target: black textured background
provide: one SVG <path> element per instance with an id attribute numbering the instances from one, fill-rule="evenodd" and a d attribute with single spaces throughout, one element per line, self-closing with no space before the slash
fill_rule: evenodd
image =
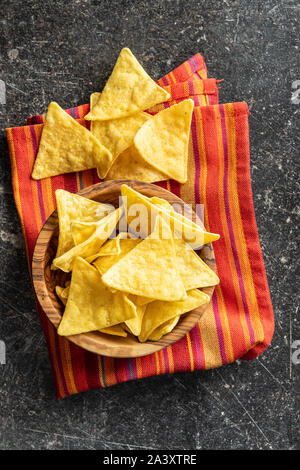
<path id="1" fill-rule="evenodd" d="M 298 310 L 296 282 L 297 252 L 297 219 L 299 215 L 299 137 L 296 133 L 300 106 L 291 103 L 292 83 L 299 78 L 299 2 L 295 0 L 272 1 L 268 0 L 132 1 L 83 1 L 21 1 L 1 1 L 0 32 L 0 78 L 6 82 L 8 103 L 0 106 L 1 145 L 0 196 L 0 266 L 0 337 L 7 345 L 7 364 L 0 366 L 0 449 L 134 449 L 138 448 L 169 449 L 294 449 L 297 444 L 297 366 L 291 361 L 292 343 L 300 337 L 296 322 Z M 105 390 L 94 390 L 56 402 L 48 355 L 34 304 L 20 227 L 13 199 L 10 177 L 10 168 L 4 128 L 24 124 L 28 115 L 45 111 L 49 102 L 54 99 L 64 108 L 88 102 L 90 93 L 102 89 L 120 50 L 124 46 L 131 48 L 153 78 L 157 79 L 197 52 L 204 54 L 210 77 L 224 78 L 219 102 L 247 101 L 250 109 L 251 166 L 255 211 L 276 318 L 276 329 L 272 344 L 262 356 L 250 362 L 238 362 L 217 370 L 151 378 L 119 385 Z"/>

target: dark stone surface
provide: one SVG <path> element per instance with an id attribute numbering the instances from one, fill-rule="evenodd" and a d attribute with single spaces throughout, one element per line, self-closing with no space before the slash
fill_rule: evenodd
<path id="1" fill-rule="evenodd" d="M 0 338 L 6 342 L 8 363 L 0 366 L 0 449 L 126 449 L 130 448 L 181 449 L 207 448 L 212 449 L 294 449 L 297 443 L 297 376 L 300 369 L 291 361 L 292 343 L 300 337 L 297 327 L 298 299 L 295 279 L 297 263 L 297 220 L 299 216 L 299 137 L 296 132 L 300 106 L 291 103 L 292 83 L 299 78 L 299 2 L 290 0 L 276 1 L 247 0 L 175 1 L 82 1 L 12 1 L 1 4 L 0 35 L 0 78 L 6 82 L 8 104 L 0 106 L 1 145 L 0 200 L 1 211 L 0 246 L 1 275 L 0 280 Z M 272 345 L 260 358 L 249 362 L 238 362 L 218 370 L 152 378 L 116 386 L 106 390 L 95 390 L 56 402 L 48 355 L 35 309 L 27 268 L 21 231 L 12 196 L 9 159 L 4 134 L 4 127 L 23 124 L 28 115 L 44 111 L 52 99 L 65 108 L 87 102 L 90 93 L 103 87 L 122 46 L 129 46 L 154 78 L 158 78 L 198 51 L 205 56 L 210 77 L 223 78 L 220 102 L 247 101 L 251 110 L 251 166 L 256 216 L 276 318 L 276 329 Z"/>

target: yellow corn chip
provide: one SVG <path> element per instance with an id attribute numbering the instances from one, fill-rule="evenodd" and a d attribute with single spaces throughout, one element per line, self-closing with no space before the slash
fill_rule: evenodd
<path id="1" fill-rule="evenodd" d="M 58 329 L 58 334 L 65 336 L 83 333 L 98 330 L 116 325 L 132 318 L 136 315 L 135 310 L 124 294 L 120 292 L 112 293 L 102 282 L 99 272 L 82 258 L 77 257 L 74 263 L 69 295 L 67 303 L 63 317 Z"/>
<path id="2" fill-rule="evenodd" d="M 107 241 L 100 249 L 98 253 L 87 258 L 86 259 L 87 262 L 92 263 L 98 258 L 104 256 L 112 256 L 117 255 L 121 253 L 120 244 L 120 240 L 123 239 L 130 239 L 132 235 L 125 232 L 120 232 L 118 236 Z"/>
<path id="3" fill-rule="evenodd" d="M 169 93 L 155 83 L 145 71 L 128 48 L 123 48 L 118 58 L 112 73 L 107 82 L 97 102 L 89 113 L 84 118 L 88 120 L 108 120 L 132 115 L 145 110 L 156 104 L 160 103 L 169 99 L 170 97 Z"/>
<path id="4" fill-rule="evenodd" d="M 74 243 L 75 246 L 80 244 L 92 236 L 96 229 L 98 225 L 98 222 L 89 222 L 75 221 L 71 223 L 71 231 Z"/>
<path id="5" fill-rule="evenodd" d="M 195 250 L 202 246 L 202 245 L 219 239 L 219 235 L 203 231 L 204 229 L 189 219 L 178 213 L 173 210 L 168 210 L 162 205 L 153 204 L 150 199 L 126 185 L 121 185 L 121 192 L 126 213 L 128 228 L 129 231 L 135 234 L 137 231 L 139 235 L 146 237 L 151 231 L 151 227 L 158 213 L 170 227 L 175 238 L 183 239 L 191 245 Z M 137 225 L 139 230 L 134 230 Z"/>
<path id="6" fill-rule="evenodd" d="M 158 341 L 163 336 L 172 331 L 177 324 L 180 318 L 180 314 L 164 323 L 154 330 L 148 338 L 148 340 L 153 341 Z"/>
<path id="7" fill-rule="evenodd" d="M 57 268 L 67 272 L 71 271 L 75 258 L 79 256 L 83 258 L 87 258 L 93 255 L 98 253 L 101 247 L 113 232 L 120 217 L 122 213 L 123 208 L 118 208 L 107 216 L 99 221 L 97 224 L 97 227 L 94 233 L 86 240 L 82 243 L 74 247 L 70 250 L 58 258 L 54 259 L 52 264 L 54 268 Z"/>
<path id="8" fill-rule="evenodd" d="M 131 296 L 134 297 L 134 299 L 133 300 L 136 306 L 142 306 L 146 305 L 154 300 L 154 299 L 143 296 Z M 129 296 L 130 299 L 132 297 L 130 296 Z"/>
<path id="9" fill-rule="evenodd" d="M 100 273 L 102 275 L 115 264 L 140 243 L 142 241 L 139 239 L 120 239 L 119 241 L 120 253 L 106 256 L 104 257 L 98 257 L 93 263 Z"/>
<path id="10" fill-rule="evenodd" d="M 170 229 L 160 217 L 157 218 L 154 230 L 149 237 L 142 241 L 119 261 L 110 268 L 102 277 L 103 282 L 110 288 L 120 290 L 132 294 L 157 299 L 170 301 L 183 299 L 186 295 L 184 287 L 176 266 L 176 259 L 174 241 Z"/>
<path id="11" fill-rule="evenodd" d="M 174 239 L 177 262 L 177 267 L 185 288 L 187 290 L 217 285 L 219 283 L 219 279 L 215 272 L 207 266 L 204 262 L 186 242 L 179 239 Z"/>
<path id="12" fill-rule="evenodd" d="M 64 293 L 65 288 L 62 287 L 57 285 L 56 287 L 55 285 L 55 290 L 57 295 L 63 304 L 66 305 L 68 296 L 65 296 Z"/>
<path id="13" fill-rule="evenodd" d="M 142 306 L 137 306 L 130 300 L 130 296 L 128 297 L 136 311 L 136 315 L 134 318 L 125 321 L 125 324 L 129 330 L 129 332 L 138 337 L 141 331 L 141 327 L 144 314 L 146 309 L 146 305 Z"/>
<path id="14" fill-rule="evenodd" d="M 60 174 L 78 171 L 104 166 L 107 160 L 111 161 L 111 154 L 87 129 L 78 123 L 70 116 L 56 103 L 52 102 L 49 106 L 40 142 L 39 147 L 32 174 L 32 179 L 40 179 Z"/>
<path id="15" fill-rule="evenodd" d="M 59 237 L 56 257 L 60 256 L 74 247 L 74 243 L 71 230 L 71 225 L 72 221 L 77 220 L 84 222 L 89 222 L 98 221 L 114 210 L 114 207 L 106 204 L 102 204 L 81 196 L 69 192 L 59 188 L 55 193 L 57 205 L 57 209 L 59 224 Z"/>
<path id="16" fill-rule="evenodd" d="M 123 329 L 121 325 L 116 325 L 98 330 L 102 333 L 108 334 L 116 336 L 127 337 L 127 332 Z"/>
<path id="17" fill-rule="evenodd" d="M 110 162 L 108 160 L 100 167 L 97 170 L 99 178 L 102 179 L 106 176 L 110 168 L 118 156 L 126 149 L 133 144 L 133 140 L 135 135 L 140 128 L 147 120 L 151 119 L 151 115 L 143 112 L 136 113 L 136 114 L 122 118 L 103 121 L 91 121 L 91 133 L 110 151 L 112 158 Z M 99 98 L 100 93 L 93 93 L 90 100 L 92 109 Z"/>
<path id="18" fill-rule="evenodd" d="M 195 289 L 187 292 L 187 298 L 176 302 L 169 302 L 155 301 L 148 304 L 143 319 L 141 331 L 139 338 L 140 342 L 145 342 L 156 329 L 165 322 L 190 311 L 204 304 L 209 302 L 210 298 L 208 295 L 197 289 Z"/>
<path id="19" fill-rule="evenodd" d="M 169 177 L 158 170 L 145 161 L 140 155 L 136 148 L 132 145 L 120 154 L 115 161 L 107 174 L 105 179 L 110 180 L 120 179 L 124 179 L 137 180 L 145 182 L 154 182 L 169 179 Z"/>
<path id="20" fill-rule="evenodd" d="M 173 209 L 171 204 L 167 201 L 161 198 L 154 196 L 150 198 L 150 202 L 153 204 L 161 206 L 167 210 L 168 211 L 172 211 Z"/>
<path id="21" fill-rule="evenodd" d="M 185 183 L 187 179 L 188 149 L 191 122 L 194 104 L 193 100 L 189 99 L 181 102 L 159 112 L 152 119 L 145 123 L 137 133 L 134 139 L 134 144 L 142 158 L 151 165 L 158 170 L 181 183 Z"/>

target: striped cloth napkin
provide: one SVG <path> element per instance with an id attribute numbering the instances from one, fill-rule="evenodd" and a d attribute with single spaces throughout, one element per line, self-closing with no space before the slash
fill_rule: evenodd
<path id="1" fill-rule="evenodd" d="M 248 120 L 248 108 L 245 102 L 218 104 L 217 80 L 208 78 L 205 63 L 201 54 L 197 54 L 157 82 L 171 93 L 171 101 L 149 110 L 153 113 L 185 98 L 192 97 L 195 103 L 189 149 L 189 181 L 183 185 L 171 180 L 156 184 L 173 192 L 190 205 L 205 204 L 205 225 L 207 230 L 221 235 L 220 240 L 214 243 L 214 248 L 218 272 L 221 282 L 216 288 L 210 305 L 198 324 L 182 340 L 159 352 L 143 357 L 128 359 L 117 359 L 99 356 L 81 349 L 63 337 L 59 336 L 37 302 L 37 308 L 49 350 L 58 399 L 93 388 L 110 386 L 120 382 L 161 374 L 215 368 L 232 362 L 239 358 L 251 359 L 262 353 L 269 344 L 273 335 L 274 323 L 272 307 L 257 230 L 251 192 Z M 45 115 L 29 117 L 27 126 L 6 129 L 11 162 L 14 196 L 22 227 L 30 269 L 34 245 L 40 229 L 55 207 L 55 190 L 61 187 L 73 193 L 99 181 L 95 170 L 58 176 L 38 181 L 31 180 L 30 175 L 37 152 Z M 87 125 L 82 118 L 89 111 L 89 105 L 83 105 L 66 111 L 81 123 Z"/>

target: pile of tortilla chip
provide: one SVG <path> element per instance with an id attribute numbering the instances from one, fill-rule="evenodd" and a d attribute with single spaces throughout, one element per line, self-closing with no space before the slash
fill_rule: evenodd
<path id="1" fill-rule="evenodd" d="M 165 180 L 171 178 L 185 184 L 187 180 L 188 147 L 194 102 L 188 99 L 165 109 L 153 116 L 144 111 L 171 98 L 169 93 L 152 80 L 128 48 L 123 48 L 118 58 L 112 73 L 101 93 L 92 93 L 90 100 L 90 111 L 84 118 L 90 122 L 90 131 L 70 116 L 55 102 L 50 103 L 42 133 L 39 147 L 32 173 L 32 179 L 40 179 L 66 173 L 96 168 L 100 179 L 129 179 L 150 182 Z"/>
<path id="2" fill-rule="evenodd" d="M 182 315 L 210 301 L 210 297 L 200 289 L 220 283 L 218 277 L 202 260 L 193 249 L 218 239 L 219 235 L 207 232 L 188 218 L 174 211 L 171 205 L 166 201 L 157 197 L 149 198 L 123 184 L 121 190 L 121 204 L 118 208 L 105 204 L 99 203 L 61 189 L 56 191 L 57 207 L 59 223 L 59 236 L 57 253 L 52 265 L 52 269 L 59 269 L 72 275 L 64 286 L 56 286 L 56 292 L 65 309 L 58 331 L 60 335 L 66 336 L 95 331 L 125 337 L 129 334 L 137 336 L 140 342 L 158 340 L 174 328 Z"/>

